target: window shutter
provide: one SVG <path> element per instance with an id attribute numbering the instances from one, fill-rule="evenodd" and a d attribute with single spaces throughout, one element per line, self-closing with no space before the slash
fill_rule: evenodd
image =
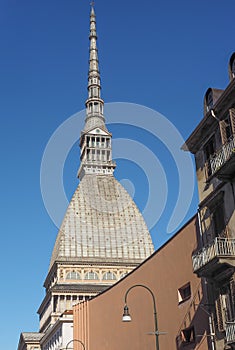
<path id="1" fill-rule="evenodd" d="M 235 134 L 235 108 L 231 108 L 229 111 L 230 115 L 232 130 L 233 134 Z"/>
<path id="2" fill-rule="evenodd" d="M 233 320 L 235 316 L 235 284 L 233 278 L 230 282 L 231 299 L 231 303 L 232 315 Z"/>
<path id="3" fill-rule="evenodd" d="M 227 141 L 226 129 L 226 125 L 225 120 L 221 120 L 219 124 L 220 126 L 220 130 L 222 142 L 222 144 L 225 144 Z"/>
<path id="4" fill-rule="evenodd" d="M 216 308 L 217 323 L 218 329 L 220 332 L 224 331 L 225 317 L 223 304 L 223 295 L 219 295 L 219 298 L 217 299 L 215 304 Z"/>

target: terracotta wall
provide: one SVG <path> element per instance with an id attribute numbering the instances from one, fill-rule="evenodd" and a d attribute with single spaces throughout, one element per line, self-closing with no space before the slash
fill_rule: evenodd
<path id="1" fill-rule="evenodd" d="M 139 287 L 133 288 L 128 295 L 127 301 L 132 318 L 132 322 L 122 322 L 125 292 L 132 286 L 136 284 L 144 284 L 152 290 L 156 298 L 158 325 L 159 330 L 167 333 L 159 336 L 160 350 L 187 349 L 208 349 L 208 338 L 205 334 L 207 327 L 207 314 L 199 304 L 206 303 L 204 288 L 200 281 L 192 271 L 191 253 L 196 247 L 197 222 L 195 217 L 184 227 L 166 244 L 141 265 L 126 277 L 108 290 L 89 301 L 77 305 L 74 309 L 74 338 L 83 341 L 87 350 L 134 350 L 139 349 L 143 350 L 156 349 L 155 336 L 147 333 L 154 331 L 154 325 L 153 304 L 151 294 L 143 288 Z M 193 325 L 195 329 L 195 341 L 187 345 L 181 343 L 181 330 Z M 186 301 L 179 304 L 177 291 L 189 281 L 191 285 L 191 297 Z M 80 349 L 77 342 L 75 349 Z"/>

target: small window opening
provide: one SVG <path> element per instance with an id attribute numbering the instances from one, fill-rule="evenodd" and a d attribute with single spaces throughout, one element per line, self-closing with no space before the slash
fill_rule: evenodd
<path id="1" fill-rule="evenodd" d="M 190 282 L 188 283 L 182 287 L 178 289 L 178 302 L 181 303 L 182 303 L 187 300 L 191 297 L 191 289 Z"/>
<path id="2" fill-rule="evenodd" d="M 212 170 L 211 166 L 210 157 L 214 155 L 215 151 L 215 141 L 214 137 L 211 137 L 209 141 L 207 143 L 204 148 L 205 160 L 207 163 L 207 177 L 210 177 L 212 174 Z"/>
<path id="3" fill-rule="evenodd" d="M 195 341 L 195 331 L 193 325 L 192 327 L 186 328 L 181 331 L 181 335 L 182 341 L 183 344 L 187 344 Z"/>

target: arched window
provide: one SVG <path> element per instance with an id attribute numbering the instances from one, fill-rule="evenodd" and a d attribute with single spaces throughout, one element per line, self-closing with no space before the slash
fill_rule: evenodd
<path id="1" fill-rule="evenodd" d="M 231 65 L 231 69 L 233 78 L 235 77 L 235 56 L 234 58 Z"/>
<path id="2" fill-rule="evenodd" d="M 209 90 L 206 98 L 207 108 L 208 112 L 211 108 L 212 110 L 213 104 L 213 94 L 212 90 Z"/>
<path id="3" fill-rule="evenodd" d="M 235 77 L 235 51 L 230 58 L 229 65 L 229 72 L 230 80 L 234 79 Z"/>
<path id="4" fill-rule="evenodd" d="M 105 274 L 104 272 L 103 279 L 104 280 L 116 280 L 117 279 L 116 275 L 112 272 L 106 272 Z"/>
<path id="5" fill-rule="evenodd" d="M 66 278 L 67 279 L 80 280 L 81 278 L 79 273 L 75 271 L 71 271 L 67 273 Z"/>
<path id="6" fill-rule="evenodd" d="M 98 274 L 96 272 L 90 271 L 91 272 L 87 272 L 85 275 L 85 280 L 98 280 L 99 278 L 98 279 Z"/>

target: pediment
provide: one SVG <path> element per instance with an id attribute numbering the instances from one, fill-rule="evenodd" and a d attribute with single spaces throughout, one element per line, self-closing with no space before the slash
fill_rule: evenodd
<path id="1" fill-rule="evenodd" d="M 97 128 L 93 128 L 89 130 L 85 130 L 87 131 L 83 134 L 92 135 L 96 135 L 107 136 L 111 136 L 111 133 L 110 133 L 106 130 L 105 129 L 100 127 L 95 127 Z"/>

